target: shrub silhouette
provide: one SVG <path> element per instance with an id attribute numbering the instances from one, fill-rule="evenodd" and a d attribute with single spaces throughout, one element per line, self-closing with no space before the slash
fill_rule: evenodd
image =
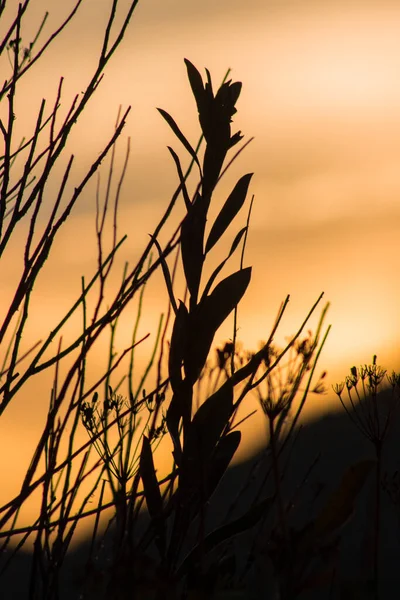
<path id="1" fill-rule="evenodd" d="M 186 172 L 176 150 L 169 148 L 180 183 L 135 267 L 125 269 L 122 283 L 109 305 L 104 307 L 104 295 L 115 257 L 125 239 L 117 236 L 118 201 L 127 165 L 129 146 L 113 203 L 111 250 L 105 250 L 105 229 L 112 202 L 109 184 L 103 208 L 97 204 L 98 269 L 88 284 L 82 277 L 82 293 L 61 321 L 44 340 L 27 350 L 21 346 L 35 284 L 57 235 L 104 158 L 111 152 L 110 184 L 115 166 L 115 147 L 130 109 L 118 118 L 113 136 L 67 199 L 74 158 L 69 159 L 48 221 L 40 236 L 38 216 L 47 195 L 49 178 L 63 154 L 68 138 L 98 86 L 107 63 L 121 42 L 138 1 L 130 3 L 112 44 L 109 31 L 116 26 L 118 0 L 113 0 L 97 68 L 84 93 L 76 97 L 61 126 L 57 127 L 63 81 L 59 83 L 57 98 L 47 117 L 45 100 L 41 106 L 34 133 L 20 144 L 15 142 L 14 110 L 21 80 L 75 15 L 81 2 L 38 50 L 45 18 L 34 40 L 25 47 L 20 36 L 31 1 L 19 5 L 0 47 L 11 56 L 12 73 L 0 92 L 0 99 L 8 101 L 8 118 L 0 123 L 5 146 L 1 162 L 0 255 L 4 254 L 19 222 L 29 222 L 20 280 L 0 330 L 4 361 L 0 372 L 1 414 L 39 372 L 55 369 L 48 415 L 19 493 L 0 508 L 1 562 L 0 582 L 21 558 L 30 563 L 24 597 L 54 599 L 66 594 L 65 574 L 70 545 L 80 521 L 94 515 L 93 535 L 77 585 L 79 598 L 183 598 L 268 597 L 289 600 L 330 586 L 331 596 L 345 593 L 337 563 L 342 529 L 356 509 L 358 497 L 370 473 L 377 464 L 372 587 L 375 599 L 379 596 L 379 565 L 382 447 L 388 428 L 379 429 L 378 389 L 385 373 L 375 363 L 345 382 L 349 393 L 368 378 L 363 396 L 371 396 L 374 409 L 367 419 L 366 433 L 375 446 L 376 460 L 362 457 L 346 468 L 321 505 L 298 520 L 299 499 L 305 492 L 305 481 L 299 482 L 295 499 L 287 486 L 287 471 L 298 436 L 297 423 L 309 394 L 324 391 L 324 374 L 315 382 L 316 366 L 329 329 L 323 329 L 327 306 L 322 311 L 315 335 L 305 331 L 309 320 L 320 304 L 322 293 L 287 346 L 280 350 L 273 341 L 290 298 L 282 303 L 270 336 L 257 352 L 245 352 L 237 342 L 237 309 L 251 281 L 251 266 L 245 266 L 245 249 L 253 200 L 247 199 L 252 173 L 243 174 L 231 191 L 208 231 L 206 225 L 220 179 L 245 146 L 242 134 L 230 130 L 242 84 L 225 79 L 215 93 L 208 69 L 205 83 L 196 67 L 185 58 L 188 79 L 197 108 L 202 137 L 194 148 L 170 113 L 157 109 L 189 156 Z M 224 514 L 215 522 L 215 500 L 241 440 L 237 411 L 249 393 L 256 393 L 268 425 L 269 439 L 265 452 L 235 492 L 237 498 L 248 495 L 248 503 L 224 495 L 220 509 Z M 133 377 L 134 355 L 140 345 L 137 335 L 146 284 L 161 266 L 169 299 L 167 322 L 160 321 L 151 358 L 135 389 Z M 237 231 L 226 257 L 205 280 L 204 265 L 243 207 L 249 204 L 246 226 Z M 134 297 L 140 302 L 130 345 L 116 358 L 113 343 L 119 319 Z M 86 379 L 87 363 L 101 335 L 109 327 L 111 332 L 108 367 L 92 385 Z M 155 465 L 158 444 L 165 436 L 172 442 L 172 465 L 170 474 L 161 481 Z M 186 211 L 170 240 L 162 248 L 159 234 L 170 217 L 180 195 Z M 42 500 L 35 522 L 27 528 L 18 525 L 20 509 L 40 489 Z M 216 365 L 209 361 L 216 333 L 230 315 L 234 317 L 232 339 L 216 352 Z M 83 314 L 83 330 L 63 349 L 62 330 L 78 310 Z M 251 591 L 257 564 L 271 567 L 264 588 Z M 183 299 L 176 296 L 175 272 L 181 264 L 187 289 Z M 240 268 L 223 277 L 222 273 L 235 253 L 240 255 Z M 99 519 L 106 509 L 113 511 L 109 528 L 102 532 Z M 144 386 L 155 362 L 157 381 L 150 393 Z M 394 397 L 391 415 L 398 397 L 399 377 L 394 373 L 390 380 Z M 89 441 L 79 447 L 77 430 L 85 427 Z M 173 320 L 166 362 L 164 358 L 169 320 Z M 386 474 L 385 487 L 394 499 L 393 479 Z M 239 558 L 234 549 L 237 536 L 244 541 Z M 115 380 L 127 358 L 126 378 Z M 98 286 L 92 314 L 87 302 Z M 31 555 L 23 550 L 27 540 L 34 542 Z M 87 506 L 94 493 L 99 502 L 95 509 Z M 22 175 L 13 167 L 16 160 L 23 161 Z M 51 355 L 51 343 L 58 338 L 58 349 Z M 198 178 L 191 194 L 193 170 Z M 353 401 L 349 414 L 353 418 L 357 410 Z M 371 430 L 371 414 L 378 426 Z M 336 388 L 340 399 L 345 385 Z M 41 149 L 45 131 L 50 136 Z M 112 501 L 105 500 L 108 487 Z"/>

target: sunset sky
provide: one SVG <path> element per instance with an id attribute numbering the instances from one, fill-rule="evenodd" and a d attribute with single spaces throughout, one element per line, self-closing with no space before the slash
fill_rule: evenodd
<path id="1" fill-rule="evenodd" d="M 232 79 L 244 83 L 233 125 L 248 137 L 256 137 L 217 188 L 221 204 L 241 174 L 254 171 L 250 191 L 255 197 L 245 261 L 254 268 L 251 285 L 239 311 L 239 337 L 248 348 L 256 349 L 259 340 L 267 338 L 281 302 L 290 293 L 291 301 L 281 329 L 281 342 L 295 331 L 322 290 L 330 304 L 327 322 L 333 325 L 319 367 L 328 370 L 328 385 L 344 378 L 352 364 L 368 363 L 376 352 L 379 362 L 388 369 L 399 368 L 400 324 L 399 234 L 400 226 L 400 4 L 393 0 L 248 0 L 245 4 L 238 0 L 141 0 L 122 44 L 108 66 L 96 97 L 74 133 L 69 152 L 76 154 L 76 182 L 112 133 L 119 105 L 133 107 L 117 151 L 121 160 L 128 135 L 133 148 L 120 206 L 119 234 L 128 234 L 114 278 L 118 283 L 124 261 L 137 259 L 176 186 L 176 171 L 165 145 L 172 145 L 186 165 L 185 152 L 155 108 L 160 106 L 172 114 L 194 146 L 199 134 L 196 108 L 188 85 L 183 58 L 188 58 L 202 73 L 209 68 L 216 88 L 230 66 Z M 74 21 L 22 84 L 16 123 L 21 137 L 33 127 L 42 96 L 53 103 L 60 76 L 65 78 L 64 112 L 76 93 L 80 93 L 94 69 L 110 4 L 109 0 L 85 0 Z M 95 180 L 65 226 L 37 287 L 27 347 L 51 329 L 79 293 L 81 275 L 88 277 L 95 269 Z M 0 420 L 0 438 L 27 459 L 48 402 L 48 383 L 40 380 Z M 46 9 L 51 11 L 43 36 L 49 35 L 74 2 L 53 3 L 35 0 L 23 39 L 30 41 Z M 161 276 L 149 287 L 142 330 L 154 332 L 159 313 L 165 311 L 167 297 Z M 4 310 L 15 281 L 15 259 L 22 237 L 1 265 L 2 288 L 0 307 Z M 309 410 L 321 412 L 338 404 L 331 391 Z M 247 218 L 245 209 L 227 235 L 228 245 Z M 8 469 L 13 490 L 22 476 L 1 459 L 1 469 Z M 263 432 L 260 423 L 248 431 L 247 443 Z M 231 335 L 231 322 L 216 336 L 219 343 Z M 119 339 L 120 351 L 130 342 L 122 333 Z M 231 270 L 238 268 L 238 260 L 231 262 Z M 128 2 L 121 2 L 121 16 Z M 179 223 L 179 209 L 173 223 Z M 102 182 L 107 178 L 104 164 Z"/>

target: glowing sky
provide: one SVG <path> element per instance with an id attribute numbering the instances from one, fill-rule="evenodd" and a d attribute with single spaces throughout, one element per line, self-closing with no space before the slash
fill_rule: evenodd
<path id="1" fill-rule="evenodd" d="M 125 133 L 131 135 L 133 152 L 121 210 L 121 221 L 138 251 L 174 187 L 175 173 L 165 147 L 170 142 L 183 156 L 183 152 L 154 107 L 161 106 L 173 114 L 191 140 L 197 138 L 198 126 L 193 101 L 188 88 L 183 60 L 186 56 L 200 68 L 207 66 L 218 83 L 229 65 L 233 78 L 244 82 L 234 125 L 255 139 L 240 158 L 221 192 L 228 191 L 239 174 L 255 171 L 251 191 L 256 195 L 247 258 L 255 266 L 250 296 L 251 315 L 242 310 L 242 329 L 253 342 L 287 293 L 291 293 L 295 316 L 290 330 L 321 290 L 332 303 L 331 318 L 333 329 L 325 357 L 331 367 L 369 359 L 376 350 L 384 360 L 394 360 L 395 344 L 399 328 L 398 305 L 399 285 L 395 274 L 398 261 L 397 226 L 400 222 L 398 160 L 400 145 L 400 41 L 398 35 L 400 8 L 395 2 L 248 2 L 244 10 L 241 2 L 185 2 L 176 0 L 166 3 L 154 0 L 139 4 L 123 44 L 113 59 L 96 98 L 75 138 L 83 165 L 108 137 L 119 105 L 134 107 Z M 105 1 L 84 1 L 79 16 L 43 62 L 41 72 L 28 82 L 31 94 L 39 101 L 45 91 L 53 99 L 59 74 L 66 78 L 66 103 L 92 70 L 109 4 Z M 89 230 L 93 212 L 92 199 L 76 207 L 74 227 Z M 76 273 L 77 264 L 85 264 L 81 249 L 68 248 L 68 253 L 60 252 L 66 270 Z M 35 16 L 38 22 L 45 2 L 36 2 Z M 38 109 L 31 97 L 25 116 Z M 51 16 L 55 24 L 59 15 L 52 9 Z M 158 177 L 148 176 L 155 167 Z"/>
<path id="2" fill-rule="evenodd" d="M 228 0 L 193 2 L 186 0 L 141 0 L 123 44 L 111 61 L 92 107 L 73 137 L 73 149 L 82 168 L 98 153 L 111 133 L 119 104 L 133 108 L 123 139 L 132 138 L 132 157 L 121 203 L 120 234 L 129 233 L 123 260 L 135 260 L 174 189 L 177 177 L 165 146 L 171 143 L 183 158 L 184 152 L 156 111 L 158 105 L 172 113 L 193 143 L 199 134 L 195 107 L 188 87 L 183 59 L 187 57 L 200 69 L 208 67 L 217 85 L 228 67 L 232 68 L 231 77 L 244 83 L 233 128 L 255 138 L 220 187 L 221 201 L 241 174 L 255 171 L 251 190 L 256 196 L 245 259 L 254 267 L 251 286 L 240 311 L 240 338 L 253 349 L 261 338 L 266 338 L 281 301 L 290 292 L 292 300 L 282 330 L 282 337 L 292 334 L 322 290 L 331 304 L 328 320 L 333 326 L 320 366 L 329 370 L 329 383 L 343 378 L 351 365 L 368 362 L 375 352 L 383 365 L 392 368 L 399 364 L 400 312 L 400 286 L 398 272 L 400 249 L 400 65 L 400 4 L 383 0 L 367 1 L 247 0 Z M 108 0 L 86 0 L 68 31 L 55 44 L 33 76 L 27 77 L 17 119 L 21 132 L 33 122 L 42 96 L 54 101 L 59 76 L 65 76 L 65 107 L 94 68 L 109 4 Z M 49 329 L 79 291 L 81 273 L 90 274 L 95 267 L 93 194 L 87 193 L 77 207 L 54 250 L 56 260 L 48 265 L 41 281 L 27 345 L 42 336 L 43 326 Z M 10 444 L 16 435 L 30 430 L 32 414 L 43 415 L 35 409 L 17 418 L 17 409 L 10 408 L 0 423 Z M 44 10 L 50 6 L 49 32 L 73 3 L 48 3 L 37 0 L 32 11 L 32 32 L 36 29 Z M 161 277 L 150 291 L 143 326 L 151 329 L 155 317 L 166 308 L 160 301 Z M 14 264 L 11 258 L 2 265 L 3 302 L 12 288 Z M 226 327 L 217 340 L 223 340 L 232 330 Z M 37 389 L 47 389 L 42 381 Z"/>

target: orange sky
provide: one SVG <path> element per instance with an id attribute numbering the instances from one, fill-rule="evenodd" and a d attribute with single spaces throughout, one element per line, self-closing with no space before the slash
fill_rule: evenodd
<path id="1" fill-rule="evenodd" d="M 220 186 L 220 202 L 242 173 L 255 171 L 251 187 L 256 199 L 245 258 L 254 267 L 251 286 L 240 310 L 240 337 L 248 347 L 256 348 L 259 339 L 266 338 L 281 301 L 290 292 L 292 300 L 281 330 L 282 337 L 292 334 L 322 290 L 331 304 L 328 321 L 333 327 L 319 366 L 328 370 L 330 384 L 344 377 L 351 365 L 368 362 L 375 352 L 383 365 L 392 368 L 399 364 L 400 302 L 399 264 L 400 186 L 400 39 L 398 35 L 400 5 L 393 1 L 367 1 L 247 0 L 245 9 L 239 0 L 188 2 L 184 0 L 142 0 L 134 16 L 124 42 L 110 64 L 91 108 L 74 134 L 72 148 L 77 157 L 76 180 L 109 137 L 119 105 L 132 105 L 132 113 L 123 135 L 132 137 L 132 156 L 121 203 L 120 232 L 129 235 L 117 267 L 138 256 L 176 184 L 175 170 L 165 146 L 171 143 L 183 159 L 184 152 L 154 108 L 160 105 L 174 116 L 193 144 L 198 135 L 196 111 L 187 83 L 183 57 L 189 58 L 200 70 L 208 66 L 216 85 L 230 66 L 233 79 L 244 82 L 233 127 L 255 139 Z M 109 4 L 107 0 L 85 0 L 74 23 L 43 60 L 41 67 L 26 78 L 16 121 L 21 133 L 33 124 L 42 96 L 54 101 L 59 76 L 65 76 L 65 108 L 93 69 Z M 95 269 L 94 184 L 71 216 L 38 285 L 34 313 L 27 333 L 26 346 L 52 328 L 79 291 L 81 274 L 88 276 Z M 19 399 L 0 420 L 0 437 L 28 460 L 32 440 L 37 438 L 46 404 L 32 407 L 32 396 Z M 157 315 L 165 309 L 163 280 L 160 276 L 150 288 L 142 330 L 151 331 Z M 20 238 L 1 265 L 2 287 L 1 308 L 11 293 Z M 48 33 L 61 16 L 46 0 L 35 0 L 30 23 L 34 31 L 45 9 L 51 7 Z M 1 458 L 1 469 L 8 472 L 14 490 L 21 474 Z M 36 398 L 48 393 L 48 383 L 39 380 L 33 392 Z M 247 439 L 263 434 L 260 423 L 250 430 Z M 317 400 L 325 408 L 335 402 L 330 393 L 326 401 Z M 217 337 L 219 342 L 231 333 L 227 327 Z M 73 2 L 63 2 L 63 14 Z M 121 333 L 121 349 L 128 342 Z"/>

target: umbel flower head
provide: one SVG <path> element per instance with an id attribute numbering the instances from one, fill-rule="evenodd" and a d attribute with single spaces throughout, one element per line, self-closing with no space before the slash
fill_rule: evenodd
<path id="1" fill-rule="evenodd" d="M 333 386 L 333 389 L 350 419 L 363 435 L 373 443 L 380 447 L 384 440 L 393 419 L 394 413 L 399 403 L 400 376 L 393 372 L 391 376 L 387 376 L 387 371 L 377 364 L 377 358 L 375 354 L 371 364 L 358 367 L 353 366 L 344 381 Z M 383 386 L 385 379 L 392 388 L 391 398 L 387 404 L 379 394 L 384 391 Z M 342 396 L 346 387 L 351 410 L 347 406 Z"/>

